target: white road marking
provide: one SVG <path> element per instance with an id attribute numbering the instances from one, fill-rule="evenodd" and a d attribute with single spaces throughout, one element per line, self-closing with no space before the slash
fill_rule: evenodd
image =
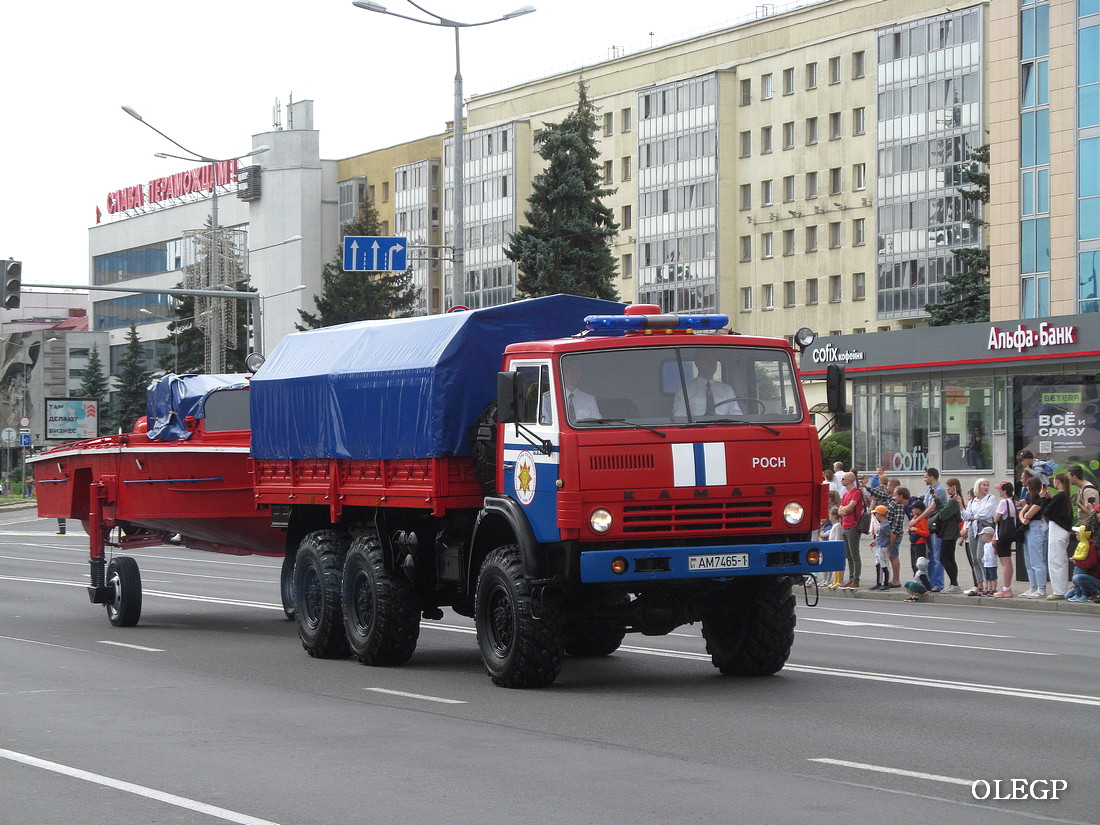
<path id="1" fill-rule="evenodd" d="M 93 773 L 72 767 L 4 749 L 0 749 L 0 758 L 49 771 L 157 801 L 240 825 L 278 825 L 273 822 L 151 788 Z"/>
<path id="2" fill-rule="evenodd" d="M 1072 632 L 1095 633 L 1100 633 L 1100 630 L 1092 629 L 1088 629 L 1070 628 L 1069 630 Z"/>
<path id="3" fill-rule="evenodd" d="M 954 644 L 943 642 L 937 642 L 878 637 L 861 636 L 849 634 L 831 633 L 798 629 L 796 632 L 801 635 L 808 635 L 829 636 L 838 638 L 874 641 L 892 644 L 903 644 L 920 645 L 992 652 L 1010 654 L 1051 656 L 1056 656 L 1060 654 L 1046 652 L 987 647 L 972 645 Z"/>
<path id="4" fill-rule="evenodd" d="M 269 584 L 276 582 L 274 578 L 260 579 L 242 578 L 191 573 L 179 571 L 165 570 L 150 568 L 142 568 L 141 572 L 143 577 L 148 573 L 193 578 L 212 579 L 224 581 Z M 71 561 L 0 555 L 0 559 L 31 562 L 42 564 L 64 565 L 81 567 L 86 569 L 88 565 L 87 559 L 79 561 Z M 261 572 L 266 568 L 259 568 Z"/>
<path id="5" fill-rule="evenodd" d="M 447 704 L 466 704 L 466 700 L 460 700 L 413 693 L 372 687 L 368 687 L 363 690 L 379 693 L 432 702 Z"/>
<path id="6" fill-rule="evenodd" d="M 90 652 L 80 648 L 50 643 L 35 640 L 19 638 L 20 637 L 0 636 L 0 639 L 21 642 L 49 647 L 53 647 L 81 652 Z"/>
<path id="7" fill-rule="evenodd" d="M 828 758 L 810 758 L 809 761 L 889 774 L 917 778 L 971 787 L 974 781 L 960 778 L 900 769 Z"/>
<path id="8" fill-rule="evenodd" d="M 132 649 L 145 652 L 167 652 L 163 649 L 153 648 L 139 645 L 107 640 L 98 640 L 97 643 L 101 644 L 114 646 Z"/>
<path id="9" fill-rule="evenodd" d="M 1014 638 L 1010 636 L 990 633 L 921 628 L 889 623 L 869 622 L 817 618 L 804 616 L 800 616 L 799 620 L 805 622 L 816 622 L 837 625 L 847 627 L 874 627 L 888 629 L 903 630 L 921 633 L 934 633 L 960 635 L 979 636 L 986 638 Z"/>
<path id="10" fill-rule="evenodd" d="M 835 607 L 823 606 L 819 605 L 813 609 L 819 611 L 852 612 L 867 615 L 898 616 L 912 619 L 946 621 L 965 623 L 995 624 L 994 620 L 967 619 L 949 616 L 930 615 L 924 614 L 915 615 L 913 612 L 897 613 L 879 610 Z"/>

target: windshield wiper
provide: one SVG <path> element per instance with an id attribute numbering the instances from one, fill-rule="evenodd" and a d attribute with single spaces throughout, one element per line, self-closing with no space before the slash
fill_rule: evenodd
<path id="1" fill-rule="evenodd" d="M 653 427 L 647 425 L 629 421 L 622 418 L 595 418 L 597 419 L 586 418 L 578 421 L 578 423 L 585 423 L 590 422 L 602 424 L 626 424 L 634 428 L 639 428 L 647 430 L 656 434 L 664 438 L 668 437 L 666 433 Z"/>
<path id="2" fill-rule="evenodd" d="M 768 425 L 758 422 L 739 419 L 717 419 L 695 420 L 690 422 L 689 426 L 707 426 L 717 424 L 725 425 L 748 426 L 757 426 L 763 428 L 776 435 L 780 435 L 780 431 Z"/>

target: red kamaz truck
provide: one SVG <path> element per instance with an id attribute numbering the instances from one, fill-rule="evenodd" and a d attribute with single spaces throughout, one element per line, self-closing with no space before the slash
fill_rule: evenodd
<path id="1" fill-rule="evenodd" d="M 267 516 L 273 549 L 284 553 L 283 605 L 297 620 L 302 644 L 312 657 L 353 656 L 367 665 L 400 665 L 414 654 L 422 618 L 439 619 L 445 606 L 474 619 L 482 659 L 494 683 L 509 687 L 548 686 L 559 674 L 564 656 L 604 656 L 616 651 L 628 631 L 658 636 L 699 621 L 713 663 L 725 675 L 766 675 L 783 668 L 794 640 L 794 584 L 806 574 L 843 569 L 843 544 L 816 540 L 827 504 L 817 435 L 787 341 L 733 334 L 724 315 L 662 315 L 659 308 L 555 296 L 445 316 L 354 323 L 287 336 L 250 381 L 250 466 L 255 511 Z"/>

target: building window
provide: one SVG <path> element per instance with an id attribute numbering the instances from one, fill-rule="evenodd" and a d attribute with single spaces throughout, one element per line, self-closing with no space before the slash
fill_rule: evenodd
<path id="1" fill-rule="evenodd" d="M 772 153 L 772 126 L 766 126 L 761 128 L 760 137 L 760 148 L 761 154 Z"/>
<path id="2" fill-rule="evenodd" d="M 852 225 L 853 233 L 853 246 L 862 246 L 866 244 L 866 220 L 863 218 L 853 219 Z"/>
<path id="3" fill-rule="evenodd" d="M 743 211 L 748 210 L 752 208 L 751 184 L 742 184 L 739 189 L 740 195 L 740 209 Z"/>
<path id="4" fill-rule="evenodd" d="M 837 195 L 841 193 L 842 189 L 842 169 L 839 167 L 830 168 L 830 195 Z"/>
<path id="5" fill-rule="evenodd" d="M 841 300 L 842 284 L 840 275 L 832 275 L 829 280 L 829 303 L 839 303 Z"/>
<path id="6" fill-rule="evenodd" d="M 828 226 L 829 230 L 829 246 L 834 249 L 840 247 L 841 243 L 841 222 L 830 222 Z"/>
<path id="7" fill-rule="evenodd" d="M 783 150 L 789 150 L 794 148 L 795 138 L 795 125 L 793 121 L 783 123 Z"/>
<path id="8" fill-rule="evenodd" d="M 603 169 L 603 185 L 611 185 L 613 182 L 613 165 L 612 161 L 608 160 L 604 162 Z"/>
<path id="9" fill-rule="evenodd" d="M 621 110 L 620 117 L 620 123 L 622 133 L 629 133 L 632 129 L 632 110 L 629 108 L 625 108 Z"/>
<path id="10" fill-rule="evenodd" d="M 783 252 L 784 256 L 791 256 L 795 254 L 795 230 L 792 229 L 783 231 Z"/>
<path id="11" fill-rule="evenodd" d="M 811 117 L 806 119 L 806 145 L 812 145 L 817 143 L 818 139 L 818 117 Z"/>
<path id="12" fill-rule="evenodd" d="M 621 228 L 623 231 L 632 229 L 632 205 L 623 205 L 621 209 Z"/>
<path id="13" fill-rule="evenodd" d="M 767 180 L 761 182 L 761 205 L 765 207 L 773 205 L 773 180 Z"/>
<path id="14" fill-rule="evenodd" d="M 763 309 L 768 310 L 774 309 L 774 285 L 770 284 L 765 284 L 763 287 Z"/>
<path id="15" fill-rule="evenodd" d="M 753 307 L 752 304 L 752 287 L 743 287 L 741 290 L 741 312 L 751 312 Z"/>
<path id="16" fill-rule="evenodd" d="M 752 250 L 751 236 L 740 236 L 740 262 L 749 262 L 752 258 L 751 248 Z"/>
<path id="17" fill-rule="evenodd" d="M 852 60 L 853 79 L 863 78 L 865 75 L 865 51 L 858 51 L 853 53 Z"/>
<path id="18" fill-rule="evenodd" d="M 751 89 L 751 80 L 747 79 L 740 80 L 740 106 L 746 106 L 751 105 L 752 100 Z"/>
<path id="19" fill-rule="evenodd" d="M 633 277 L 633 253 L 627 253 L 622 256 L 621 272 L 624 279 L 629 279 Z"/>
<path id="20" fill-rule="evenodd" d="M 866 189 L 866 167 L 865 163 L 853 164 L 853 191 L 862 191 Z"/>
<path id="21" fill-rule="evenodd" d="M 815 171 L 806 173 L 806 199 L 816 198 L 818 195 L 818 173 Z"/>
<path id="22" fill-rule="evenodd" d="M 784 307 L 790 307 L 794 306 L 796 297 L 796 283 L 793 281 L 786 281 L 784 284 Z"/>
<path id="23" fill-rule="evenodd" d="M 841 138 L 841 112 L 834 112 L 829 114 L 830 136 L 831 141 Z"/>
<path id="24" fill-rule="evenodd" d="M 816 89 L 818 84 L 817 69 L 817 62 L 807 63 L 805 68 L 806 86 L 806 90 L 811 90 Z"/>
<path id="25" fill-rule="evenodd" d="M 865 277 L 865 273 L 859 272 L 853 274 L 853 300 L 865 300 L 866 296 Z"/>
<path id="26" fill-rule="evenodd" d="M 613 112 L 608 112 L 604 114 L 603 135 L 607 137 L 614 135 L 613 118 Z"/>
<path id="27" fill-rule="evenodd" d="M 833 57 L 829 59 L 829 84 L 837 84 L 841 82 L 841 61 L 840 57 Z"/>
<path id="28" fill-rule="evenodd" d="M 806 305 L 816 305 L 818 302 L 818 279 L 814 278 L 806 280 Z"/>
<path id="29" fill-rule="evenodd" d="M 761 234 L 762 242 L 762 252 L 761 257 L 764 259 L 770 259 L 774 257 L 773 233 L 769 232 Z"/>
<path id="30" fill-rule="evenodd" d="M 795 198 L 795 178 L 792 174 L 783 178 L 783 198 L 785 203 L 793 202 Z"/>
<path id="31" fill-rule="evenodd" d="M 784 69 L 782 74 L 783 90 L 783 95 L 790 95 L 794 93 L 795 71 L 793 67 Z"/>
<path id="32" fill-rule="evenodd" d="M 751 156 L 751 131 L 742 131 L 740 134 L 740 158 L 746 158 Z"/>
<path id="33" fill-rule="evenodd" d="M 852 131 L 854 135 L 861 135 L 865 133 L 866 129 L 866 112 L 865 107 L 858 107 L 852 110 Z"/>
<path id="34" fill-rule="evenodd" d="M 632 177 L 632 158 L 629 156 L 625 156 L 621 158 L 621 181 L 630 181 Z"/>
<path id="35" fill-rule="evenodd" d="M 818 229 L 817 225 L 806 226 L 806 243 L 805 248 L 806 252 L 816 252 L 818 248 Z"/>
<path id="36" fill-rule="evenodd" d="M 761 76 L 761 100 L 770 100 L 773 96 L 773 75 L 769 73 Z"/>

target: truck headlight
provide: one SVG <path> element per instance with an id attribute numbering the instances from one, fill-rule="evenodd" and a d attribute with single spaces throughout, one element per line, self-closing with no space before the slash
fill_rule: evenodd
<path id="1" fill-rule="evenodd" d="M 792 501 L 786 504 L 783 510 L 783 517 L 788 524 L 793 526 L 798 524 L 804 519 L 804 509 L 800 502 Z"/>
<path id="2" fill-rule="evenodd" d="M 592 512 L 590 516 L 590 526 L 593 531 L 599 533 L 605 533 L 612 528 L 613 519 L 610 513 L 605 509 L 601 508 Z"/>

